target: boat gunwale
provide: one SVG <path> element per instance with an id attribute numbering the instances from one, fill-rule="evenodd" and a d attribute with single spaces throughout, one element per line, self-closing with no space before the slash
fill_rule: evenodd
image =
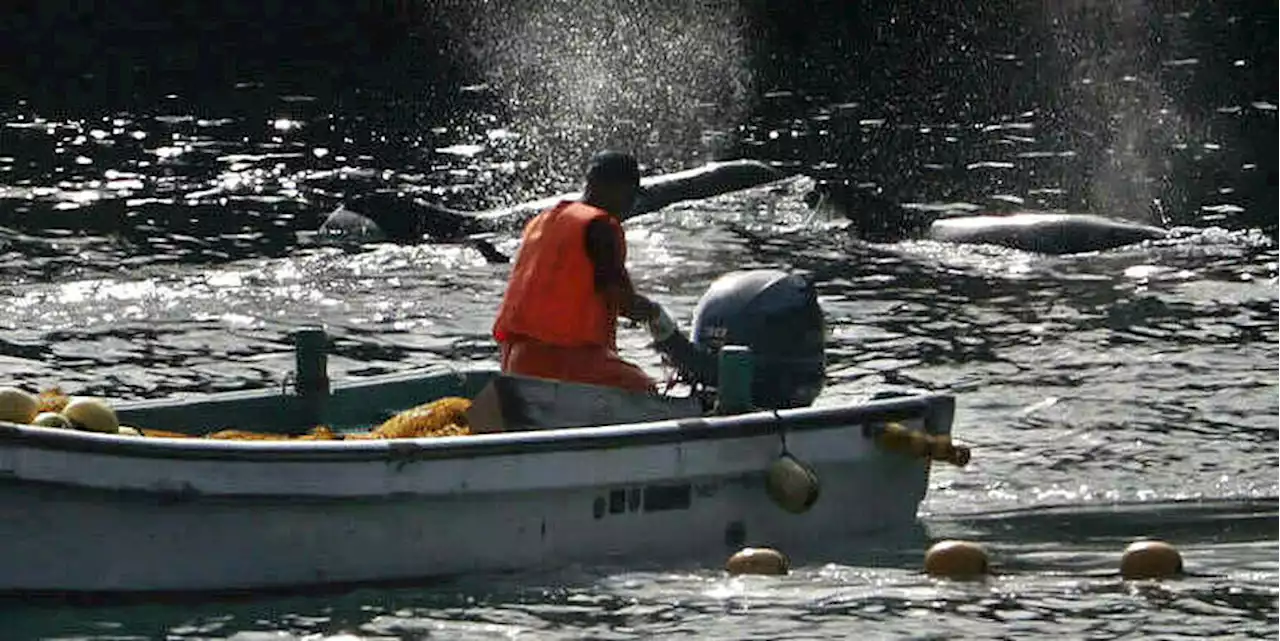
<path id="1" fill-rule="evenodd" d="M 440 437 L 376 440 L 297 441 L 250 441 L 152 437 L 95 433 L 0 422 L 0 449 L 13 446 L 60 451 L 144 458 L 282 462 L 350 462 L 454 459 L 672 444 L 696 441 L 749 438 L 789 431 L 814 430 L 924 417 L 926 431 L 933 433 L 948 430 L 954 414 L 955 398 L 948 394 L 921 394 L 846 405 L 760 411 L 738 415 L 682 418 L 639 423 Z"/>

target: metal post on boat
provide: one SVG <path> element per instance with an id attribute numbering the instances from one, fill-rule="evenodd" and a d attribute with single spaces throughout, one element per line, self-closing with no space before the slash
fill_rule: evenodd
<path id="1" fill-rule="evenodd" d="M 718 400 L 717 407 L 720 414 L 731 414 L 749 411 L 753 404 L 751 388 L 754 371 L 754 359 L 749 347 L 736 345 L 726 345 L 719 351 L 718 362 L 717 390 Z"/>
<path id="2" fill-rule="evenodd" d="M 315 424 L 320 421 L 323 414 L 323 408 L 330 391 L 329 380 L 327 376 L 327 334 L 322 327 L 306 327 L 295 332 L 295 385 L 297 394 L 302 401 L 307 423 Z"/>

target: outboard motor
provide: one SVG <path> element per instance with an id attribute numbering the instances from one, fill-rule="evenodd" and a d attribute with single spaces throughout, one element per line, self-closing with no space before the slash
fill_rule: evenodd
<path id="1" fill-rule="evenodd" d="M 716 356 L 724 345 L 741 345 L 750 348 L 754 362 L 752 401 L 755 406 L 769 410 L 809 406 L 822 390 L 825 380 L 825 323 L 814 286 L 804 277 L 776 270 L 751 270 L 730 273 L 714 282 L 697 304 L 691 343 L 678 334 L 657 347 L 667 354 L 684 376 L 694 382 L 714 387 L 717 367 Z"/>

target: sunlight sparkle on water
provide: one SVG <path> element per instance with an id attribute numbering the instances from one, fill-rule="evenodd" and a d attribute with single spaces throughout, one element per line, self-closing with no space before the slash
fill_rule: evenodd
<path id="1" fill-rule="evenodd" d="M 175 158 L 191 150 L 191 145 L 181 146 L 173 145 L 175 146 L 165 146 L 159 147 L 151 151 L 161 160 Z"/>
<path id="2" fill-rule="evenodd" d="M 240 329 L 260 327 L 264 324 L 260 319 L 247 315 L 230 312 L 222 315 L 221 320 L 227 325 L 232 328 Z"/>
<path id="3" fill-rule="evenodd" d="M 1168 271 L 1168 268 L 1163 267 L 1156 265 L 1135 265 L 1125 269 L 1124 274 L 1125 277 L 1137 280 L 1145 280 L 1160 273 Z"/>
<path id="4" fill-rule="evenodd" d="M 158 287 L 155 281 L 149 280 L 126 282 L 94 280 L 62 284 L 59 288 L 59 294 L 54 297 L 61 303 L 75 303 L 93 300 L 133 300 L 146 298 L 171 297 L 174 292 L 167 288 Z"/>
<path id="5" fill-rule="evenodd" d="M 484 151 L 485 147 L 480 145 L 472 144 L 458 144 L 454 145 L 435 149 L 436 152 L 441 154 L 454 155 L 466 157 L 472 157 Z"/>
<path id="6" fill-rule="evenodd" d="M 496 141 L 520 138 L 519 134 L 508 129 L 502 128 L 486 131 L 486 137 L 492 141 Z"/>
<path id="7" fill-rule="evenodd" d="M 237 272 L 225 271 L 223 272 L 214 272 L 208 275 L 205 282 L 212 287 L 233 288 L 238 288 L 244 285 L 244 281 L 243 274 Z"/>

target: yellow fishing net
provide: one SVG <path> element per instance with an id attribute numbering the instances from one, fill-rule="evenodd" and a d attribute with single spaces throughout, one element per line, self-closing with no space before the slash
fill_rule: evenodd
<path id="1" fill-rule="evenodd" d="M 342 436 L 335 433 L 326 426 L 317 426 L 304 435 L 293 436 L 278 434 L 262 433 L 230 429 L 206 434 L 203 438 L 222 440 L 341 440 Z M 148 430 L 143 430 L 143 435 L 150 435 Z"/>
<path id="2" fill-rule="evenodd" d="M 403 411 L 375 428 L 372 432 L 373 438 L 412 438 L 417 437 L 467 435 L 471 433 L 466 417 L 466 412 L 470 409 L 471 403 L 469 399 L 457 397 L 447 397 Z"/>
<path id="3" fill-rule="evenodd" d="M 317 426 L 305 435 L 293 436 L 229 429 L 207 434 L 204 438 L 226 440 L 366 440 L 412 438 L 468 435 L 471 433 L 465 414 L 472 404 L 469 399 L 457 397 L 446 397 L 402 411 L 369 432 L 341 434 L 334 432 L 326 426 Z M 144 435 L 151 435 L 151 431 L 143 430 Z"/>
<path id="4" fill-rule="evenodd" d="M 56 413 L 60 412 L 68 405 L 70 398 L 58 387 L 54 387 L 43 390 L 39 393 L 37 397 L 38 404 L 37 409 L 38 413 L 51 412 Z"/>
<path id="5" fill-rule="evenodd" d="M 412 438 L 469 435 L 471 431 L 466 418 L 466 412 L 470 409 L 471 400 L 460 397 L 445 397 L 404 410 L 368 432 L 343 434 L 333 431 L 330 427 L 322 425 L 313 428 L 305 434 L 296 436 L 258 432 L 228 428 L 205 434 L 201 437 L 165 430 L 138 428 L 138 433 L 146 437 L 177 438 L 201 438 L 217 440 L 246 440 L 269 441 L 298 440 L 362 440 Z M 40 391 L 37 397 L 38 412 L 61 412 L 69 403 L 69 396 L 56 386 Z"/>

